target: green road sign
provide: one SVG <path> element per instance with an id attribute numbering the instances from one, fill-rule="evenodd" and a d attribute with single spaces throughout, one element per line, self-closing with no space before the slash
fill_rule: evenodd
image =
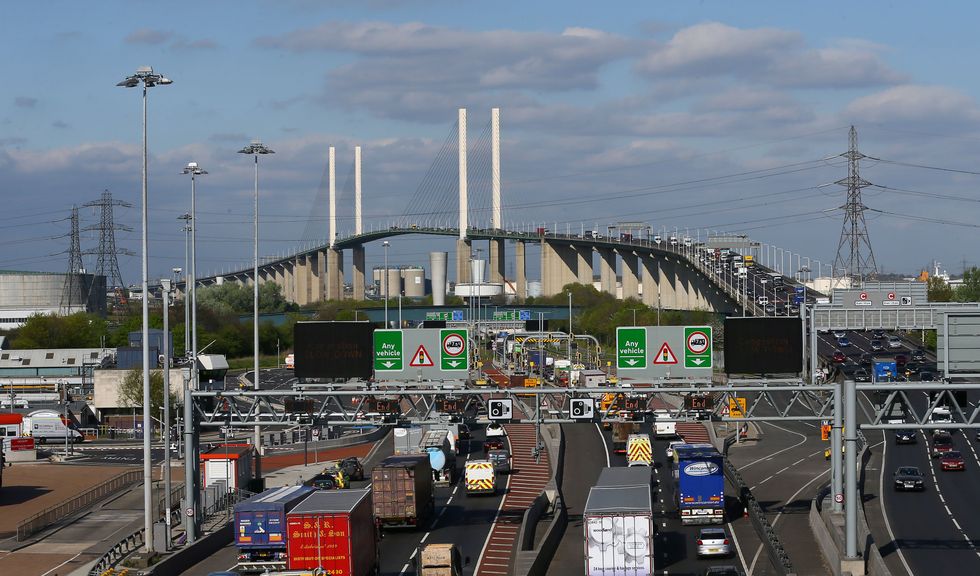
<path id="1" fill-rule="evenodd" d="M 441 369 L 444 371 L 464 371 L 468 370 L 467 336 L 467 331 L 463 329 L 442 329 L 440 332 L 440 347 Z"/>
<path id="2" fill-rule="evenodd" d="M 617 327 L 617 365 L 618 369 L 645 369 L 647 366 L 647 336 L 645 327 Z"/>
<path id="3" fill-rule="evenodd" d="M 393 371 L 402 371 L 404 363 L 403 340 L 403 330 L 374 330 L 374 368 L 376 372 Z"/>
<path id="4" fill-rule="evenodd" d="M 426 312 L 425 320 L 436 321 L 452 321 L 452 313 L 448 311 L 438 311 L 436 312 Z"/>
<path id="5" fill-rule="evenodd" d="M 684 362 L 685 368 L 692 369 L 702 368 L 703 369 L 712 369 L 712 334 L 710 326 L 696 326 L 694 327 L 685 327 L 684 332 L 685 343 L 684 358 Z"/>

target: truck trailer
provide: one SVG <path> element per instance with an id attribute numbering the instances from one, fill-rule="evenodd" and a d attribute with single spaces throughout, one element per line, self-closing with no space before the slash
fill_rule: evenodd
<path id="1" fill-rule="evenodd" d="M 724 490 L 723 457 L 712 444 L 681 444 L 674 447 L 674 455 L 677 504 L 682 524 L 723 524 L 725 517 L 725 497 Z"/>
<path id="2" fill-rule="evenodd" d="M 434 513 L 433 476 L 428 454 L 389 456 L 372 470 L 373 503 L 374 519 L 378 527 L 415 527 L 426 524 Z"/>
<path id="3" fill-rule="evenodd" d="M 647 576 L 654 573 L 654 538 L 653 513 L 650 483 L 650 470 L 646 467 L 629 469 L 626 473 L 607 474 L 605 469 L 596 484 L 590 490 L 584 510 L 584 556 L 586 576 Z M 634 480 L 630 475 L 637 475 Z"/>
<path id="4" fill-rule="evenodd" d="M 237 571 L 241 573 L 273 571 L 281 571 L 287 567 L 287 514 L 314 491 L 313 487 L 301 486 L 288 486 L 267 490 L 235 506 L 235 541 L 239 550 Z"/>
<path id="5" fill-rule="evenodd" d="M 320 570 L 322 574 L 350 576 L 365 576 L 376 573 L 379 568 L 379 533 L 371 519 L 372 513 L 372 494 L 370 489 L 338 491 L 315 491 L 287 514 L 288 544 L 288 570 Z"/>

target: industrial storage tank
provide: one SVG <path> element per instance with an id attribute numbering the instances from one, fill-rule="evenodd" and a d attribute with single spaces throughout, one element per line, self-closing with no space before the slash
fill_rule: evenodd
<path id="1" fill-rule="evenodd" d="M 407 298 L 423 298 L 425 295 L 425 270 L 421 267 L 407 267 L 401 270 L 404 283 L 404 296 Z"/>
<path id="2" fill-rule="evenodd" d="M 384 298 L 397 298 L 402 291 L 401 280 L 401 271 L 397 268 L 389 268 L 388 273 L 388 278 L 387 293 L 385 293 L 386 287 L 381 285 L 381 292 Z"/>
<path id="3" fill-rule="evenodd" d="M 539 281 L 531 281 L 527 283 L 527 297 L 540 297 L 542 294 L 542 283 Z"/>
<path id="4" fill-rule="evenodd" d="M 430 259 L 431 281 L 433 301 L 433 306 L 444 306 L 447 289 L 446 283 L 447 277 L 447 270 L 448 252 L 430 252 Z"/>

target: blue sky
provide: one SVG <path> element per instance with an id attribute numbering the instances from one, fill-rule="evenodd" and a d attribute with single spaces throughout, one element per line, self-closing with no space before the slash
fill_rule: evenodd
<path id="1" fill-rule="evenodd" d="M 915 273 L 937 259 L 952 271 L 980 262 L 975 250 L 979 217 L 975 152 L 980 145 L 980 113 L 975 68 L 977 7 L 972 3 L 940 3 L 921 8 L 898 2 L 664 2 L 648 3 L 520 2 L 476 3 L 416 0 L 283 1 L 275 2 L 29 2 L 7 5 L 0 26 L 0 46 L 6 56 L 0 92 L 0 181 L 5 207 L 0 219 L 0 269 L 66 271 L 70 206 L 96 200 L 104 188 L 134 207 L 117 211 L 117 221 L 134 228 L 117 234 L 117 244 L 139 254 L 140 93 L 114 84 L 143 64 L 174 79 L 174 85 L 150 89 L 149 109 L 151 278 L 166 276 L 184 261 L 184 238 L 177 216 L 189 210 L 189 181 L 178 172 L 193 159 L 211 173 L 198 182 L 199 267 L 203 273 L 246 267 L 251 259 L 251 161 L 234 151 L 258 137 L 278 153 L 261 159 L 261 255 L 280 255 L 326 234 L 326 214 L 313 214 L 322 203 L 327 147 L 337 146 L 342 232 L 350 230 L 351 198 L 345 187 L 355 144 L 363 146 L 366 228 L 381 226 L 433 198 L 416 192 L 455 124 L 457 107 L 468 107 L 471 145 L 479 139 L 493 105 L 501 108 L 505 220 L 575 230 L 640 219 L 656 227 L 731 230 L 830 263 L 836 254 L 842 220 L 843 188 L 829 184 L 844 177 L 848 125 L 858 128 L 864 178 L 880 186 L 864 189 L 869 231 L 882 270 Z M 453 248 L 427 238 L 401 237 L 391 242 L 393 264 L 426 264 L 428 250 Z M 139 257 L 120 257 L 125 282 L 138 282 Z M 368 266 L 381 265 L 381 246 L 368 246 Z M 82 250 L 95 250 L 98 238 L 91 231 L 82 233 Z M 81 227 L 97 224 L 98 215 L 84 207 Z M 478 158 L 470 158 L 473 179 L 481 178 Z M 486 222 L 486 212 L 476 212 L 470 220 Z M 445 179 L 447 165 L 431 168 Z"/>

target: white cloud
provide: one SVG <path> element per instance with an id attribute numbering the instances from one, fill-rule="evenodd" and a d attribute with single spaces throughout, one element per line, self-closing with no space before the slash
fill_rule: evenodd
<path id="1" fill-rule="evenodd" d="M 148 28 L 143 28 L 134 31 L 127 35 L 123 40 L 128 44 L 142 44 L 157 45 L 162 44 L 170 40 L 174 36 L 172 31 L 157 30 Z"/>
<path id="2" fill-rule="evenodd" d="M 980 120 L 980 110 L 973 98 L 955 89 L 943 86 L 904 85 L 891 88 L 856 99 L 844 108 L 843 115 L 847 118 L 859 119 L 860 122 L 921 124 L 932 125 L 934 130 L 941 129 L 967 129 L 967 126 L 976 129 Z"/>

